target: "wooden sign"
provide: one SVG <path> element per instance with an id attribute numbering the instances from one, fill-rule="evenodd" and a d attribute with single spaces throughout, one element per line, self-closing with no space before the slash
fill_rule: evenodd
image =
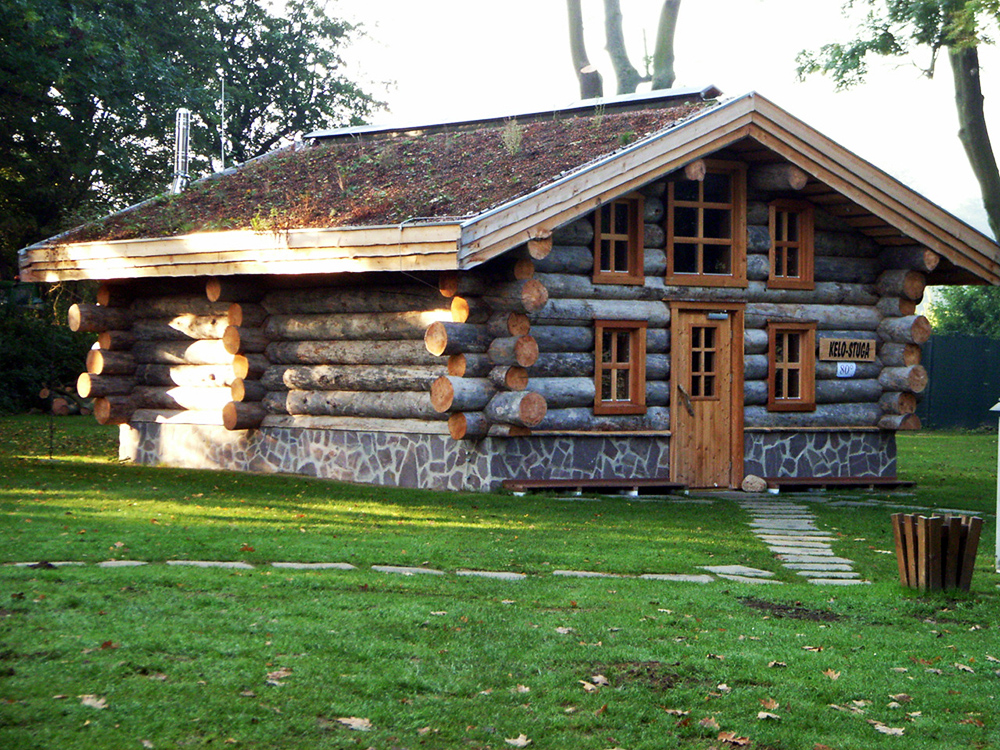
<path id="1" fill-rule="evenodd" d="M 822 338 L 819 343 L 819 359 L 833 361 L 861 361 L 870 362 L 875 360 L 876 341 L 868 339 L 844 339 Z"/>

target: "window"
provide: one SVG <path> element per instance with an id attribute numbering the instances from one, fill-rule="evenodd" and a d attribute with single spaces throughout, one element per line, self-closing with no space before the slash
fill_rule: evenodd
<path id="1" fill-rule="evenodd" d="M 776 200 L 769 205 L 769 229 L 771 238 L 769 288 L 814 289 L 813 206 L 802 201 Z"/>
<path id="2" fill-rule="evenodd" d="M 677 284 L 716 286 L 746 286 L 745 165 L 706 159 L 703 179 L 688 179 L 681 174 L 667 185 L 666 229 L 667 241 L 667 281 Z"/>
<path id="3" fill-rule="evenodd" d="M 705 326 L 691 326 L 691 369 L 690 392 L 689 396 L 692 400 L 697 399 L 718 399 L 717 386 L 718 380 L 717 365 L 718 327 L 714 325 Z"/>
<path id="4" fill-rule="evenodd" d="M 645 414 L 645 367 L 646 321 L 595 321 L 595 414 Z"/>
<path id="5" fill-rule="evenodd" d="M 815 323 L 769 323 L 769 362 L 768 409 L 772 411 L 811 411 L 815 409 Z"/>
<path id="6" fill-rule="evenodd" d="M 598 208 L 595 214 L 594 267 L 593 282 L 598 283 L 643 284 L 645 280 L 643 265 L 643 220 L 644 200 L 640 194 L 634 194 L 612 201 Z"/>

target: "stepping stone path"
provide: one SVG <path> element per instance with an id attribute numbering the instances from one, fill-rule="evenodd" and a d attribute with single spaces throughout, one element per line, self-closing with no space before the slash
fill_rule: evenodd
<path id="1" fill-rule="evenodd" d="M 840 586 L 869 583 L 852 569 L 853 560 L 834 555 L 831 544 L 835 539 L 816 527 L 815 517 L 804 505 L 791 501 L 779 501 L 760 499 L 744 499 L 739 501 L 740 505 L 752 515 L 751 527 L 756 536 L 762 540 L 784 565 L 813 584 L 834 585 Z M 705 568 L 724 577 L 729 577 L 710 568 Z"/>

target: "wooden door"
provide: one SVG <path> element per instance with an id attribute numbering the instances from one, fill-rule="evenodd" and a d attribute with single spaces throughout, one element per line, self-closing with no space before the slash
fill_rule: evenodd
<path id="1" fill-rule="evenodd" d="M 742 310 L 738 308 L 705 304 L 697 307 L 677 306 L 672 310 L 671 339 L 671 480 L 693 487 L 736 487 L 743 477 Z"/>

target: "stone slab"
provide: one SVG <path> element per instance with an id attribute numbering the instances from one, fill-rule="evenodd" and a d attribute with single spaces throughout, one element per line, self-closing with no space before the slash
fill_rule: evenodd
<path id="1" fill-rule="evenodd" d="M 325 569 L 346 570 L 357 570 L 356 566 L 348 563 L 336 562 L 304 563 L 294 562 L 272 562 L 272 567 L 284 569 L 307 570 L 321 570 Z"/>
<path id="2" fill-rule="evenodd" d="M 741 565 L 724 565 L 722 566 L 701 566 L 701 568 L 717 575 L 734 575 L 752 577 L 770 577 L 774 575 L 774 572 L 763 570 Z"/>
<path id="3" fill-rule="evenodd" d="M 248 563 L 236 561 L 200 561 L 178 560 L 169 560 L 165 563 L 170 566 L 187 566 L 203 568 L 220 568 L 231 569 L 252 570 L 255 568 Z"/>
<path id="4" fill-rule="evenodd" d="M 823 578 L 837 579 L 844 579 L 861 578 L 860 574 L 852 571 L 819 571 L 813 567 L 807 570 L 800 570 L 796 571 L 797 575 L 809 578 L 810 577 L 815 578 L 820 577 L 816 574 L 821 572 Z"/>
<path id="5" fill-rule="evenodd" d="M 148 563 L 144 561 L 122 560 L 108 560 L 97 563 L 97 566 L 103 568 L 114 568 L 137 567 L 147 565 Z"/>
<path id="6" fill-rule="evenodd" d="M 551 573 L 555 576 L 585 578 L 618 578 L 622 576 L 614 574 L 601 572 L 587 571 L 561 570 L 555 570 Z"/>
<path id="7" fill-rule="evenodd" d="M 754 528 L 765 528 L 775 530 L 814 530 L 818 531 L 813 520 L 790 520 L 786 521 L 774 519 L 776 520 L 769 520 L 751 521 L 749 525 Z"/>
<path id="8" fill-rule="evenodd" d="M 781 581 L 774 580 L 757 577 L 723 574 L 720 577 L 731 581 L 750 584 L 773 584 L 782 585 Z"/>
<path id="9" fill-rule="evenodd" d="M 496 571 L 466 570 L 456 570 L 456 575 L 461 576 L 477 577 L 500 580 L 515 581 L 524 580 L 527 576 L 524 574 L 506 571 Z"/>
<path id="10" fill-rule="evenodd" d="M 816 537 L 829 537 L 829 532 L 823 531 L 815 528 L 811 529 L 791 529 L 775 528 L 768 526 L 752 528 L 752 532 L 758 536 L 772 536 L 776 535 L 793 536 L 803 539 L 808 539 Z"/>
<path id="11" fill-rule="evenodd" d="M 17 567 L 28 567 L 38 565 L 42 562 L 46 562 L 50 565 L 55 567 L 74 566 L 84 566 L 85 562 L 75 561 L 30 561 L 24 562 L 13 563 Z"/>
<path id="12" fill-rule="evenodd" d="M 781 561 L 788 563 L 798 563 L 802 564 L 817 563 L 829 563 L 852 564 L 853 560 L 834 556 L 822 556 L 795 554 L 784 554 L 778 556 Z"/>
<path id="13" fill-rule="evenodd" d="M 765 542 L 772 543 L 778 543 L 790 546 L 812 546 L 829 544 L 838 540 L 829 536 L 823 537 L 783 535 L 757 534 L 758 538 Z"/>
<path id="14" fill-rule="evenodd" d="M 714 582 L 714 577 L 706 574 L 697 574 L 693 575 L 687 574 L 643 574 L 639 576 L 641 579 L 650 580 L 675 582 L 705 584 Z"/>
<path id="15" fill-rule="evenodd" d="M 827 578 L 815 578 L 807 580 L 810 584 L 821 585 L 845 586 L 852 585 L 869 585 L 870 581 L 860 580 L 832 579 Z"/>
<path id="16" fill-rule="evenodd" d="M 834 563 L 813 563 L 809 564 L 797 563 L 785 563 L 783 566 L 791 570 L 820 572 L 833 571 L 853 571 L 852 564 Z"/>
<path id="17" fill-rule="evenodd" d="M 379 572 L 406 575 L 417 575 L 421 574 L 436 575 L 444 575 L 443 571 L 421 567 L 396 566 L 384 565 L 373 565 L 372 570 Z"/>
<path id="18" fill-rule="evenodd" d="M 783 554 L 800 555 L 804 553 L 814 556 L 833 556 L 833 551 L 828 547 L 809 547 L 805 548 L 790 546 L 769 546 L 769 550 L 776 554 Z"/>

